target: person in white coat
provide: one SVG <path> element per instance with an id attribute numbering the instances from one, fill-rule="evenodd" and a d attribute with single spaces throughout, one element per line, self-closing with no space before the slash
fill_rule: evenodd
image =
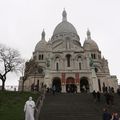
<path id="1" fill-rule="evenodd" d="M 32 99 L 32 97 L 29 97 L 29 98 L 28 102 L 27 100 L 24 106 L 25 118 L 25 120 L 34 120 L 34 115 L 35 107 L 35 103 Z"/>

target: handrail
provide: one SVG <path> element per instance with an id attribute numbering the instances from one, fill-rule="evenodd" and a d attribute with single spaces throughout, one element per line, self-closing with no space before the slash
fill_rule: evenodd
<path id="1" fill-rule="evenodd" d="M 39 115 L 43 104 L 44 98 L 45 100 L 46 88 L 44 86 L 41 90 L 41 93 L 38 99 L 37 99 L 35 113 L 35 120 L 38 120 L 39 119 Z"/>

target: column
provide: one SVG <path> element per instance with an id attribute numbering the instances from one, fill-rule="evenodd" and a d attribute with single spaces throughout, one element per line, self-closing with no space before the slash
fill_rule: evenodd
<path id="1" fill-rule="evenodd" d="M 62 73 L 61 76 L 62 80 L 61 78 L 61 85 L 62 91 L 60 92 L 65 93 L 66 93 L 66 86 L 65 77 L 65 73 Z"/>
<path id="2" fill-rule="evenodd" d="M 93 90 L 97 91 L 95 92 L 99 91 L 98 80 L 95 72 L 94 67 L 91 68 L 92 72 L 92 82 Z"/>
<path id="3" fill-rule="evenodd" d="M 75 81 L 77 88 L 77 93 L 80 93 L 80 82 L 79 73 L 75 73 L 75 79 L 76 83 Z"/>

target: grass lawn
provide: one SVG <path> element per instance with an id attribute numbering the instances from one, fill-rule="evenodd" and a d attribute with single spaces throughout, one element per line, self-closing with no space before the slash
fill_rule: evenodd
<path id="1" fill-rule="evenodd" d="M 0 120 L 24 120 L 24 110 L 23 112 L 25 102 L 28 100 L 29 96 L 32 96 L 34 101 L 36 102 L 36 101 L 39 96 L 39 94 L 38 93 L 26 92 L 18 92 L 4 91 L 5 92 L 0 91 Z"/>

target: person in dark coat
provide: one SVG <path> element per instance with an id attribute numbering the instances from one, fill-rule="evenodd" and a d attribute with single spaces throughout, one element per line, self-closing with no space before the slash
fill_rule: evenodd
<path id="1" fill-rule="evenodd" d="M 111 120 L 112 117 L 110 113 L 109 113 L 107 108 L 104 108 L 103 111 L 103 117 L 102 115 L 103 119 L 101 120 Z"/>
<path id="2" fill-rule="evenodd" d="M 96 95 L 98 103 L 99 101 L 100 103 L 100 99 L 101 95 L 99 91 L 97 91 Z"/>
<path id="3" fill-rule="evenodd" d="M 92 93 L 94 101 L 96 102 L 96 94 L 95 89 Z"/>

